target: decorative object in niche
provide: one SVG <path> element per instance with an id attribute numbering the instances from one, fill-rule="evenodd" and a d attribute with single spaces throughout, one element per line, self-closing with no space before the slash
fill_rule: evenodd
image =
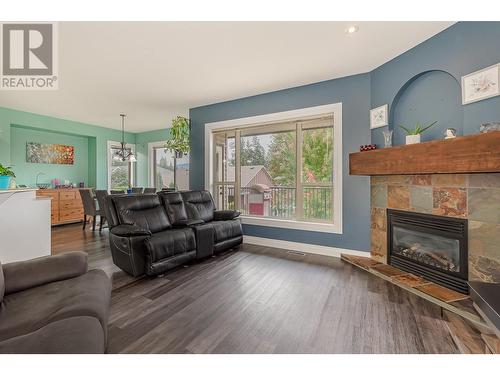
<path id="1" fill-rule="evenodd" d="M 423 124 L 417 123 L 414 129 L 409 129 L 403 125 L 398 126 L 407 132 L 406 139 L 406 145 L 420 143 L 421 139 L 421 134 L 431 127 L 437 123 L 437 121 L 434 121 L 434 122 L 426 126 L 421 125 Z"/>
<path id="2" fill-rule="evenodd" d="M 452 128 L 447 128 L 444 133 L 445 139 L 451 139 L 456 138 L 456 129 Z"/>
<path id="3" fill-rule="evenodd" d="M 417 134 L 413 135 L 407 135 L 405 139 L 406 139 L 406 145 L 415 144 L 417 144 L 421 142 L 421 138 L 420 134 Z"/>
<path id="4" fill-rule="evenodd" d="M 500 122 L 493 122 L 489 123 L 485 123 L 481 125 L 480 126 L 480 132 L 482 133 L 486 133 L 496 131 L 500 131 Z"/>
<path id="5" fill-rule="evenodd" d="M 361 152 L 374 150 L 378 148 L 377 147 L 375 144 L 371 144 L 369 145 L 362 145 L 360 146 L 360 150 Z"/>
<path id="6" fill-rule="evenodd" d="M 388 104 L 386 104 L 379 107 L 370 110 L 370 128 L 373 129 L 385 126 L 389 125 L 388 124 Z"/>
<path id="7" fill-rule="evenodd" d="M 384 147 L 387 148 L 392 147 L 392 142 L 393 130 L 388 129 L 383 131 L 384 141 Z"/>
<path id="8" fill-rule="evenodd" d="M 27 142 L 26 149 L 26 162 L 31 163 L 57 164 L 74 165 L 74 146 L 55 144 L 45 144 L 33 142 Z"/>
<path id="9" fill-rule="evenodd" d="M 500 90 L 499 86 L 500 80 L 500 63 L 492 66 L 485 68 L 462 77 L 462 104 L 464 105 L 500 95 Z"/>

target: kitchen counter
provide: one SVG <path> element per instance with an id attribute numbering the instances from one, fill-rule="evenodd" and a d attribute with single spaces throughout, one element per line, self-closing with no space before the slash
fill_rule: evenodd
<path id="1" fill-rule="evenodd" d="M 51 234 L 50 217 L 51 213 L 50 208 L 51 203 L 50 199 L 41 199 L 37 198 L 36 193 L 38 189 L 30 188 L 23 188 L 19 189 L 10 189 L 0 190 L 0 262 L 5 263 L 26 260 L 51 254 Z"/>
<path id="2" fill-rule="evenodd" d="M 0 189 L 0 194 L 5 193 L 15 193 L 19 192 L 34 191 L 39 190 L 35 188 L 17 188 L 15 189 Z"/>

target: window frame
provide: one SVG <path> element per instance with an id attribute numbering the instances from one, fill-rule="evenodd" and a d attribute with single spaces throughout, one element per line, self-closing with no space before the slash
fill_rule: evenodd
<path id="1" fill-rule="evenodd" d="M 239 194 L 240 188 L 238 188 L 238 194 L 236 191 L 236 181 L 239 180 L 239 176 L 235 173 L 233 181 L 218 181 L 212 181 L 212 190 L 210 190 L 214 199 L 216 206 L 220 207 L 219 202 L 219 195 L 218 190 L 221 186 L 222 188 L 229 187 L 233 187 L 234 191 L 234 195 Z M 235 163 L 234 167 L 236 172 L 240 167 L 240 145 L 237 144 L 236 140 L 239 135 L 239 130 L 235 130 L 233 135 L 228 137 L 227 133 L 230 132 L 224 132 L 224 141 L 226 145 L 229 138 L 234 138 L 235 159 Z M 218 164 L 218 160 L 216 160 L 216 153 L 212 153 L 213 157 L 211 164 L 211 166 L 215 171 L 215 165 Z M 217 133 L 214 133 L 213 136 L 217 135 Z M 225 209 L 229 209 L 229 207 L 225 207 Z M 225 157 L 227 158 L 227 154 Z M 222 191 L 225 192 L 225 190 Z M 236 202 L 233 203 L 236 204 Z"/>
<path id="2" fill-rule="evenodd" d="M 149 186 L 151 187 L 155 187 L 156 189 L 155 182 L 155 150 L 158 148 L 164 148 L 165 144 L 168 141 L 164 141 L 152 142 L 148 143 L 148 176 Z"/>
<path id="3" fill-rule="evenodd" d="M 107 141 L 107 185 L 108 191 L 112 190 L 111 185 L 111 175 L 112 161 L 112 157 L 111 148 L 121 148 L 121 143 L 116 141 Z M 129 182 L 131 186 L 135 185 L 135 163 L 129 163 Z M 127 143 L 125 147 L 131 149 L 135 156 L 136 155 L 135 148 L 135 144 L 129 144 Z"/>
<path id="4" fill-rule="evenodd" d="M 342 219 L 343 215 L 342 199 L 343 195 L 342 182 L 343 170 L 342 135 L 342 102 L 324 105 L 268 114 L 209 123 L 205 123 L 205 189 L 213 193 L 215 185 L 213 180 L 214 174 L 214 154 L 213 150 L 214 132 L 226 129 L 234 129 L 238 131 L 247 127 L 264 126 L 271 123 L 291 121 L 299 121 L 305 118 L 326 115 L 333 115 L 333 137 L 334 141 L 333 152 L 333 223 L 313 221 L 292 220 L 242 215 L 242 220 L 244 224 L 293 229 L 340 234 L 343 233 Z M 302 171 L 297 170 L 296 186 L 304 186 L 302 179 Z M 296 128 L 298 132 L 296 137 L 297 145 L 301 145 L 302 139 L 300 130 Z M 302 147 L 297 147 L 297 158 L 302 156 Z M 239 155 L 236 151 L 236 168 L 238 168 Z M 236 197 L 238 184 L 235 180 L 235 195 Z M 300 203 L 297 202 L 297 210 Z"/>
<path id="5" fill-rule="evenodd" d="M 167 141 L 168 140 L 163 140 L 165 141 L 157 141 L 148 143 L 148 182 L 150 187 L 155 187 L 156 189 L 155 182 L 155 150 L 160 148 L 164 148 L 165 150 L 165 145 Z M 188 184 L 189 186 L 189 182 L 188 180 Z"/>

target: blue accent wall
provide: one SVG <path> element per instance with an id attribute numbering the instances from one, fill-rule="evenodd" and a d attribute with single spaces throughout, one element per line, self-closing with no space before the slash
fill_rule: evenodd
<path id="1" fill-rule="evenodd" d="M 391 114 L 389 126 L 394 129 L 395 145 L 404 144 L 404 132 L 397 126 L 401 123 L 413 126 L 416 121 L 427 123 L 437 120 L 438 124 L 423 135 L 423 141 L 443 138 L 443 131 L 448 127 L 456 128 L 459 135 L 464 135 L 478 133 L 481 123 L 492 121 L 500 121 L 500 96 L 461 106 L 461 77 L 470 73 L 500 62 L 500 22 L 461 22 L 454 25 L 371 72 L 371 103 L 373 108 L 387 103 Z M 372 142 L 383 146 L 383 128 L 372 130 Z"/>
<path id="2" fill-rule="evenodd" d="M 343 205 L 343 235 L 306 231 L 264 227 L 265 226 L 244 225 L 245 234 L 255 236 L 335 247 L 363 250 L 368 251 L 370 246 L 370 224 L 369 179 L 363 176 L 348 176 L 348 154 L 359 150 L 359 145 L 370 143 L 370 135 L 368 114 L 370 106 L 370 81 L 368 73 L 299 87 L 192 109 L 190 115 L 192 126 L 191 137 L 190 184 L 192 189 L 203 189 L 205 185 L 204 176 L 204 124 L 231 119 L 260 115 L 327 104 L 342 102 L 343 122 Z"/>
<path id="3" fill-rule="evenodd" d="M 442 138 L 444 129 L 448 127 L 455 127 L 460 135 L 479 133 L 479 124 L 489 121 L 500 121 L 500 96 L 462 106 L 460 82 L 461 76 L 500 62 L 500 22 L 460 22 L 401 55 L 368 73 L 279 91 L 191 109 L 190 114 L 192 125 L 191 141 L 192 145 L 190 182 L 193 189 L 204 188 L 204 124 L 214 122 L 338 102 L 343 102 L 343 190 L 344 198 L 343 217 L 344 233 L 340 235 L 248 225 L 243 226 L 245 234 L 255 236 L 367 251 L 370 247 L 369 177 L 348 176 L 348 153 L 357 151 L 360 144 L 375 143 L 383 146 L 382 128 L 369 131 L 369 109 L 388 103 L 390 108 L 390 127 L 395 130 L 395 144 L 404 144 L 404 132 L 393 125 L 402 123 L 413 127 L 416 122 L 428 123 L 437 120 L 438 124 L 423 136 L 423 141 Z"/>
<path id="4" fill-rule="evenodd" d="M 397 125 L 401 124 L 408 128 L 414 128 L 417 122 L 427 126 L 436 120 L 438 122 L 422 134 L 421 139 L 424 142 L 429 140 L 441 138 L 446 128 L 455 128 L 457 131 L 457 135 L 462 135 L 463 127 L 463 113 L 461 101 L 461 87 L 454 77 L 447 73 L 442 71 L 432 71 L 424 73 L 414 80 L 409 83 L 399 94 L 392 104 L 391 119 L 390 123 L 394 125 L 394 144 L 398 145 L 405 144 L 405 140 L 406 132 Z"/>

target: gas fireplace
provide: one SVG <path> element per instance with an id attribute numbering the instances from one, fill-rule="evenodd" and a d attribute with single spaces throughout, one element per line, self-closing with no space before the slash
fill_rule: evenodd
<path id="1" fill-rule="evenodd" d="M 468 239 L 467 220 L 463 219 L 387 209 L 389 264 L 454 290 L 464 293 L 468 293 L 468 266 L 467 253 Z"/>

